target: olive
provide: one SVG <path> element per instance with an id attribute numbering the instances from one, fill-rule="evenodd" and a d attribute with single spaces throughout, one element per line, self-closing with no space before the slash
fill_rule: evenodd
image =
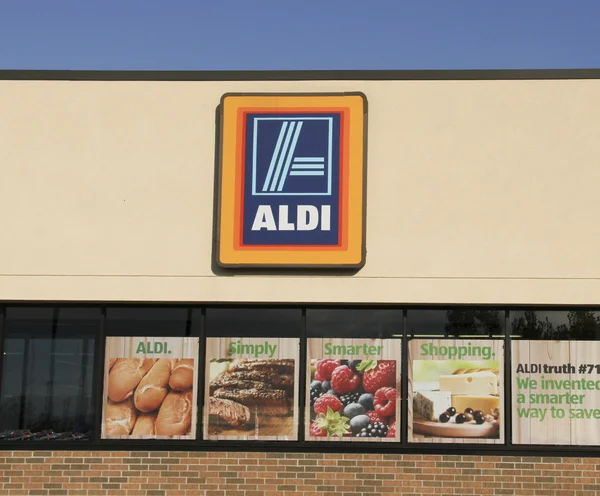
<path id="1" fill-rule="evenodd" d="M 473 414 L 473 409 L 471 408 L 466 408 L 464 412 L 466 414 Z"/>
<path id="2" fill-rule="evenodd" d="M 466 413 L 466 411 L 463 415 L 465 416 L 467 422 L 472 422 L 470 421 L 474 420 L 474 416 L 470 413 Z"/>
<path id="3" fill-rule="evenodd" d="M 439 421 L 443 423 L 447 423 L 450 419 L 450 415 L 446 412 L 443 413 L 439 415 Z"/>
<path id="4" fill-rule="evenodd" d="M 461 413 L 456 416 L 455 421 L 456 423 L 461 424 L 465 422 L 466 420 L 466 415 Z"/>
<path id="5" fill-rule="evenodd" d="M 485 422 L 485 418 L 482 416 L 475 416 L 474 419 L 476 423 L 476 424 L 480 425 L 484 423 Z"/>
<path id="6" fill-rule="evenodd" d="M 449 407 L 446 412 L 452 417 L 453 416 L 456 414 L 456 409 L 453 407 Z"/>
<path id="7" fill-rule="evenodd" d="M 483 416 L 483 412 L 479 410 L 475 410 L 477 411 L 473 411 L 472 414 L 475 416 Z"/>

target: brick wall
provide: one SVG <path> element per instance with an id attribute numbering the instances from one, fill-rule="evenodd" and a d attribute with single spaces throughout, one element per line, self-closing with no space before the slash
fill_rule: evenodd
<path id="1" fill-rule="evenodd" d="M 127 496 L 200 495 L 254 496 L 259 495 L 342 495 L 351 496 L 363 494 L 514 495 L 582 496 L 600 494 L 600 458 L 557 458 L 404 455 L 351 455 L 290 453 L 98 452 L 0 451 L 0 495 L 123 495 Z"/>

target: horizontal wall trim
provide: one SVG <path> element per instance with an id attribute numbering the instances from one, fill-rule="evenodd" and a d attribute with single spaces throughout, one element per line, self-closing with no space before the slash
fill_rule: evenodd
<path id="1" fill-rule="evenodd" d="M 268 70 L 246 71 L 164 71 L 74 70 L 0 70 L 0 80 L 107 81 L 290 81 L 357 80 L 400 80 L 485 80 L 570 79 L 600 79 L 600 68 L 581 68 L 579 69 L 495 69 L 473 70 Z"/>

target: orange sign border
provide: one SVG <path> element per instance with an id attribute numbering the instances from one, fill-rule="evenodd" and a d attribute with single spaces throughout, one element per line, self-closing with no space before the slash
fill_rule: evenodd
<path id="1" fill-rule="evenodd" d="M 366 162 L 366 130 L 367 100 L 363 93 L 307 94 L 229 94 L 223 95 L 220 105 L 220 150 L 217 192 L 216 263 L 223 268 L 346 268 L 359 269 L 365 264 Z M 286 112 L 338 112 L 342 113 L 340 212 L 340 243 L 334 246 L 264 245 L 245 246 L 241 244 L 243 175 L 244 147 L 244 114 L 258 111 L 277 113 Z"/>

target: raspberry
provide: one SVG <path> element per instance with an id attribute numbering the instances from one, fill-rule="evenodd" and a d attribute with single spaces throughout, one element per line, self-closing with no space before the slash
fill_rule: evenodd
<path id="1" fill-rule="evenodd" d="M 340 360 L 328 359 L 322 359 L 317 364 L 317 373 L 322 379 L 316 379 L 322 381 L 327 380 L 332 378 L 332 374 L 335 369 L 340 366 L 341 363 Z"/>
<path id="2" fill-rule="evenodd" d="M 387 434 L 388 439 L 389 438 L 395 438 L 396 436 L 396 422 L 394 421 L 392 421 L 389 426 Z"/>
<path id="3" fill-rule="evenodd" d="M 396 382 L 396 362 L 392 360 L 388 360 L 386 361 L 378 361 L 375 367 L 364 371 L 363 376 L 363 385 L 366 392 L 370 393 L 374 393 L 379 389 L 386 387 L 394 387 Z"/>
<path id="4" fill-rule="evenodd" d="M 320 375 L 318 371 L 316 371 L 314 375 L 314 380 L 322 382 L 326 380 Z"/>
<path id="5" fill-rule="evenodd" d="M 310 425 L 309 430 L 309 436 L 316 437 L 326 437 L 328 433 L 326 428 L 324 428 L 320 426 L 315 422 L 314 422 Z"/>
<path id="6" fill-rule="evenodd" d="M 382 417 L 387 417 L 392 415 L 395 413 L 396 393 L 396 389 L 389 387 L 385 387 L 377 390 L 374 397 L 374 406 L 375 412 L 379 414 Z"/>
<path id="7" fill-rule="evenodd" d="M 338 366 L 333 372 L 331 379 L 331 386 L 335 392 L 341 395 L 354 391 L 360 386 L 361 380 L 360 376 L 352 371 L 351 369 L 346 366 Z"/>
<path id="8" fill-rule="evenodd" d="M 380 415 L 374 411 L 367 411 L 366 414 L 371 420 L 371 423 L 379 423 L 383 422 L 383 421 L 382 417 L 378 416 Z"/>
<path id="9" fill-rule="evenodd" d="M 314 404 L 314 412 L 317 414 L 326 414 L 328 406 L 334 412 L 340 412 L 343 408 L 341 401 L 336 397 L 329 394 L 325 394 L 317 399 Z"/>

